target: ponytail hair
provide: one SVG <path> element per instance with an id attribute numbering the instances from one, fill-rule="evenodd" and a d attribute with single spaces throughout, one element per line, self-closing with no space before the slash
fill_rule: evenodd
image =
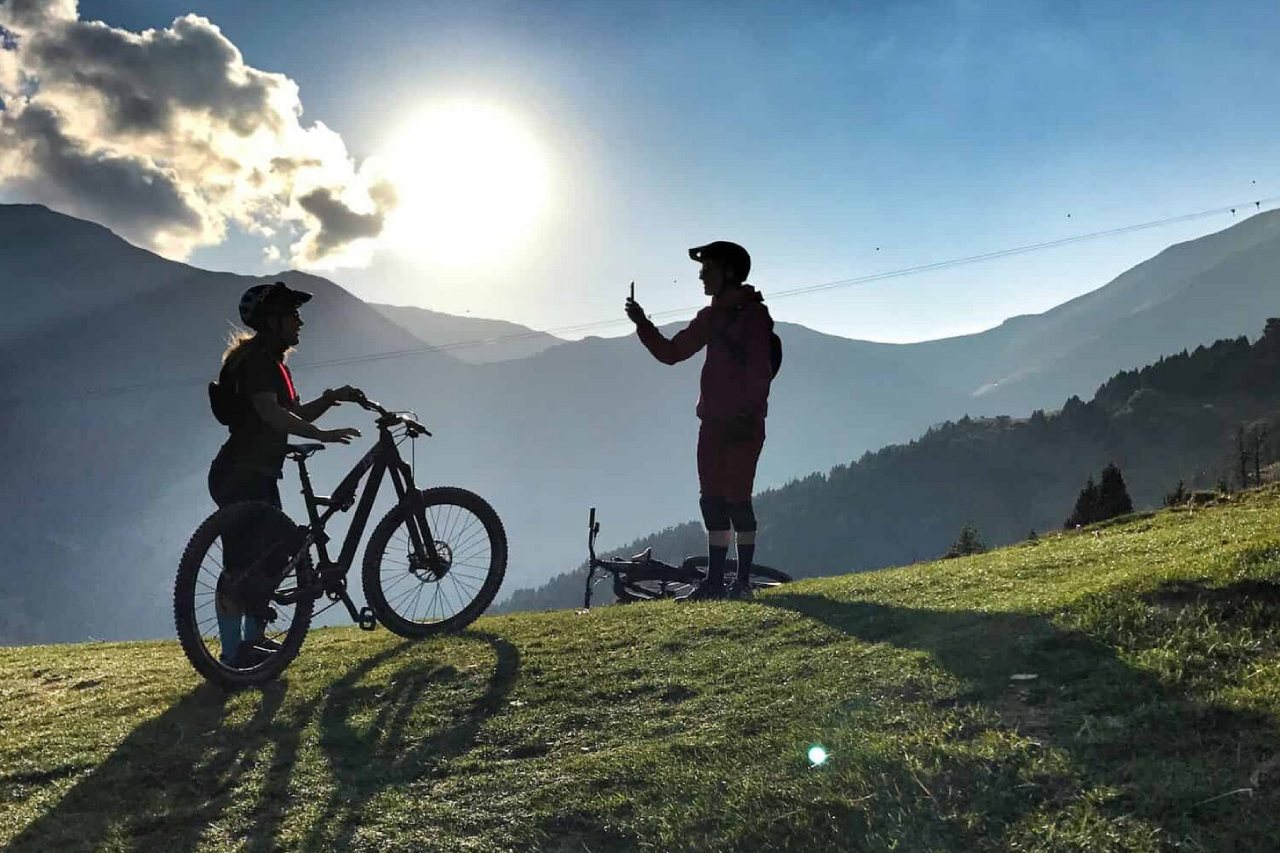
<path id="1" fill-rule="evenodd" d="M 227 337 L 227 344 L 220 361 L 224 365 L 239 351 L 244 344 L 256 337 L 255 332 L 232 325 Z"/>

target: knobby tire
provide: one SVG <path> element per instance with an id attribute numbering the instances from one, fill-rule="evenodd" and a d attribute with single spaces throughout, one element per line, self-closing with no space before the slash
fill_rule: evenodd
<path id="1" fill-rule="evenodd" d="M 458 566 L 452 582 L 449 573 L 437 580 L 423 580 L 418 574 L 409 580 L 408 555 L 388 554 L 393 535 L 404 526 L 408 516 L 407 507 L 402 503 L 391 509 L 376 526 L 367 545 L 362 566 L 362 582 L 366 600 L 380 623 L 398 635 L 413 639 L 461 630 L 475 620 L 492 602 L 502 582 L 507 564 L 507 537 L 499 516 L 483 498 L 465 489 L 454 487 L 437 487 L 421 491 L 425 513 L 429 524 L 434 524 L 431 534 L 438 547 L 442 544 L 452 551 L 469 550 L 486 542 L 490 553 L 487 566 Z M 446 599 L 461 601 L 464 594 L 473 596 L 470 602 L 449 617 L 425 621 L 403 616 L 398 607 L 412 597 L 415 613 L 422 593 L 430 587 L 432 597 L 443 593 Z M 469 513 L 479 524 L 479 529 L 472 529 L 469 522 L 459 531 L 456 519 L 462 512 Z M 474 594 L 466 590 L 459 577 L 478 584 Z M 474 580 L 481 570 L 484 578 Z M 439 513 L 433 522 L 433 509 Z"/>
<path id="2" fill-rule="evenodd" d="M 695 577 L 682 577 L 688 569 L 697 569 L 705 571 L 708 561 L 707 556 L 703 555 L 689 560 L 673 573 L 673 579 L 666 581 L 665 589 L 660 581 L 650 580 L 635 582 L 620 581 L 614 585 L 614 592 L 618 602 L 624 604 L 664 598 L 673 598 L 691 590 L 693 585 L 704 575 L 698 571 Z M 751 589 L 766 589 L 792 580 L 791 575 L 768 566 L 753 563 L 749 578 Z M 726 583 L 736 576 L 737 560 L 730 558 L 726 560 L 725 573 Z"/>
<path id="3" fill-rule="evenodd" d="M 176 631 L 184 653 L 197 672 L 210 682 L 229 688 L 259 685 L 277 678 L 298 654 L 311 622 L 313 600 L 305 597 L 293 604 L 293 617 L 279 649 L 263 662 L 250 668 L 239 669 L 223 664 L 211 652 L 197 621 L 197 595 L 209 595 L 201 589 L 208 586 L 212 567 L 205 565 L 206 557 L 229 526 L 248 517 L 256 517 L 262 523 L 280 526 L 282 530 L 295 528 L 293 521 L 275 506 L 261 502 L 243 502 L 220 508 L 201 523 L 187 544 L 180 560 L 174 588 L 173 610 Z M 298 572 L 289 576 L 296 585 L 299 575 L 309 577 L 311 573 L 310 555 L 299 561 Z"/>

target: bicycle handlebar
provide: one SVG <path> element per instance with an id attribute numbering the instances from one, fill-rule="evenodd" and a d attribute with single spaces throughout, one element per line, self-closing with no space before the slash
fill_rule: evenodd
<path id="1" fill-rule="evenodd" d="M 591 506 L 589 516 L 589 528 L 588 545 L 591 561 L 594 565 L 596 559 L 594 548 L 594 542 L 600 526 L 596 523 L 596 508 Z"/>
<path id="2" fill-rule="evenodd" d="M 377 423 L 380 427 L 385 426 L 404 425 L 411 435 L 419 434 L 431 437 L 432 433 L 428 430 L 418 421 L 416 413 L 408 411 L 399 412 L 387 410 L 381 404 L 362 395 L 359 399 L 355 400 L 356 404 L 367 411 L 375 412 L 380 416 Z"/>

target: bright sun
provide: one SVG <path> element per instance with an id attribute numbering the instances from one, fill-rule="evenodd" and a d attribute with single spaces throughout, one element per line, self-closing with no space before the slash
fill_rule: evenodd
<path id="1" fill-rule="evenodd" d="M 399 200 L 386 226 L 391 243 L 410 258 L 423 262 L 457 266 L 495 266 L 510 258 L 515 251 L 532 238 L 550 203 L 550 169 L 542 145 L 515 115 L 497 106 L 459 102 L 434 105 L 424 110 L 400 128 L 380 158 Z"/>

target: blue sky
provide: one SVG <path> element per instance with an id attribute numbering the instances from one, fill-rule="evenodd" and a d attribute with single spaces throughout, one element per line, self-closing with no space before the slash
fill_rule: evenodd
<path id="1" fill-rule="evenodd" d="M 703 299 L 685 247 L 720 238 L 742 241 L 756 258 L 753 280 L 765 293 L 1091 232 L 1278 194 L 1274 81 L 1280 78 L 1280 5 L 1274 3 L 1086 2 L 681 3 L 137 2 L 81 2 L 79 16 L 133 31 L 168 26 L 175 16 L 193 11 L 212 20 L 256 68 L 285 74 L 299 85 L 304 124 L 319 120 L 340 134 L 357 162 L 385 147 L 406 114 L 435 97 L 499 104 L 526 120 L 552 161 L 553 204 L 532 246 L 495 268 L 433 268 L 383 251 L 366 267 L 325 274 L 362 297 L 555 328 L 618 317 L 629 280 L 650 312 L 698 305 Z M 773 316 L 850 337 L 892 341 L 919 340 L 981 330 L 1015 314 L 1037 312 L 1094 288 L 1168 245 L 1231 225 L 1231 216 L 1220 217 L 919 276 L 777 300 Z M 189 260 L 201 266 L 258 274 L 278 267 L 262 260 L 262 239 L 233 232 L 223 245 L 198 249 Z M 623 334 L 625 323 L 596 333 Z"/>

